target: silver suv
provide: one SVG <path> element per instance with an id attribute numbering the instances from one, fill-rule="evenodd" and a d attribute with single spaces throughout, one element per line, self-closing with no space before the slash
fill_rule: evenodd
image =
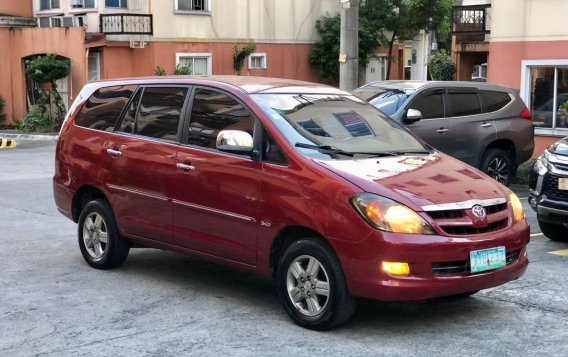
<path id="1" fill-rule="evenodd" d="M 531 158 L 534 147 L 534 128 L 529 110 L 514 89 L 499 85 L 473 82 L 399 81 L 384 81 L 370 83 L 353 91 L 355 95 L 366 101 L 404 125 L 422 139 L 437 149 L 480 169 L 506 186 L 516 173 L 517 166 Z"/>

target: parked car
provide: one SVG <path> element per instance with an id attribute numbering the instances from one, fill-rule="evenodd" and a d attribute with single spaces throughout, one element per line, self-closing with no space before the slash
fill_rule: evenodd
<path id="1" fill-rule="evenodd" d="M 121 266 L 132 246 L 171 249 L 273 277 L 285 309 L 295 322 L 310 329 L 329 329 L 348 320 L 355 308 L 356 296 L 389 301 L 421 300 L 439 296 L 466 295 L 519 278 L 526 271 L 529 228 L 517 195 L 475 169 L 435 150 L 369 104 L 344 91 L 324 85 L 281 79 L 230 76 L 204 77 L 166 77 L 95 82 L 86 84 L 73 104 L 61 130 L 56 149 L 56 169 L 53 182 L 55 203 L 61 213 L 78 223 L 78 244 L 86 263 L 99 270 Z"/>
<path id="2" fill-rule="evenodd" d="M 535 162 L 532 170 L 529 174 L 529 183 L 530 191 L 529 202 L 531 206 L 537 213 L 537 219 L 541 230 L 544 235 L 552 240 L 568 242 L 568 137 L 560 140 L 545 150 Z"/>
<path id="3" fill-rule="evenodd" d="M 397 81 L 384 81 L 370 83 L 353 91 L 355 95 L 367 101 L 411 130 L 419 137 L 441 151 L 480 169 L 506 186 L 516 173 L 517 166 L 531 158 L 534 147 L 534 130 L 530 112 L 515 90 L 499 85 L 476 82 Z"/>

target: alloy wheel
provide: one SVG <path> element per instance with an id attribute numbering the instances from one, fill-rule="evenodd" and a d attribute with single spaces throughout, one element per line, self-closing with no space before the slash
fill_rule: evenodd
<path id="1" fill-rule="evenodd" d="M 108 235 L 107 226 L 102 216 L 96 212 L 92 212 L 85 218 L 83 226 L 83 240 L 86 250 L 91 257 L 95 259 L 99 259 L 102 258 L 106 250 L 108 242 Z"/>
<path id="2" fill-rule="evenodd" d="M 314 257 L 307 255 L 303 255 L 296 258 L 288 267 L 286 285 L 289 297 L 295 308 L 301 313 L 306 316 L 312 317 L 317 315 L 323 311 L 329 302 L 330 288 L 329 284 L 330 280 L 326 271 L 322 264 Z"/>
<path id="3" fill-rule="evenodd" d="M 509 170 L 508 163 L 503 159 L 499 157 L 494 157 L 490 162 L 487 169 L 487 174 L 494 179 L 499 182 L 503 184 L 507 184 L 509 177 Z"/>

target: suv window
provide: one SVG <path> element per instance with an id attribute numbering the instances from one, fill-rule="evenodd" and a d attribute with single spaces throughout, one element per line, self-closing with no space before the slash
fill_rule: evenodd
<path id="1" fill-rule="evenodd" d="M 98 89 L 90 96 L 77 116 L 75 120 L 75 124 L 80 126 L 103 131 L 112 131 L 120 115 L 132 94 L 136 90 L 136 86 L 112 86 Z"/>
<path id="2" fill-rule="evenodd" d="M 423 119 L 440 118 L 444 118 L 444 111 L 443 94 L 441 90 L 437 90 L 435 91 L 428 91 L 427 93 L 419 94 L 412 102 L 408 108 L 418 110 L 421 112 Z"/>
<path id="3" fill-rule="evenodd" d="M 240 130 L 245 131 L 252 135 L 254 130 L 254 119 L 248 110 L 233 98 L 226 94 L 217 91 L 200 88 L 196 90 L 193 103 L 187 140 L 188 144 L 209 148 L 216 148 L 216 140 L 218 133 L 222 130 Z"/>
<path id="4" fill-rule="evenodd" d="M 119 130 L 149 137 L 175 141 L 177 137 L 178 128 L 183 107 L 188 90 L 186 87 L 145 87 L 140 99 L 139 95 L 134 99 L 121 124 L 121 129 Z M 134 121 L 134 113 L 136 113 Z"/>
<path id="5" fill-rule="evenodd" d="M 489 91 L 483 90 L 480 92 L 484 107 L 486 112 L 493 112 L 499 110 L 511 102 L 511 98 L 509 94 L 505 92 L 493 91 Z"/>
<path id="6" fill-rule="evenodd" d="M 461 116 L 465 116 L 479 114 L 481 113 L 481 107 L 479 99 L 476 93 L 456 93 L 448 92 L 448 105 L 451 110 L 452 116 L 458 117 Z"/>

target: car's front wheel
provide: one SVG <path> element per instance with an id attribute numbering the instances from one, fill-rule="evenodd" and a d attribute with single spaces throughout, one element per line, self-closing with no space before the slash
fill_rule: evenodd
<path id="1" fill-rule="evenodd" d="M 324 243 L 316 239 L 304 239 L 293 243 L 287 247 L 281 257 L 276 277 L 279 295 L 287 312 L 297 324 L 310 329 L 319 330 L 327 330 L 342 324 L 350 318 L 356 306 L 356 300 L 350 296 L 340 263 L 331 249 Z"/>
<path id="2" fill-rule="evenodd" d="M 548 238 L 554 241 L 568 242 L 568 229 L 561 225 L 554 224 L 543 222 L 539 220 L 538 222 L 542 233 Z"/>
<path id="3" fill-rule="evenodd" d="M 93 267 L 99 269 L 110 269 L 120 266 L 128 256 L 130 247 L 128 243 L 120 236 L 114 216 L 111 208 L 107 201 L 99 199 L 91 201 L 85 205 L 81 212 L 78 223 L 78 240 L 80 249 L 83 257 L 88 264 Z"/>
<path id="4" fill-rule="evenodd" d="M 507 186 L 512 177 L 514 170 L 510 157 L 506 151 L 499 149 L 490 149 L 485 152 L 482 160 L 480 168 L 481 170 L 494 179 L 504 185 Z"/>

